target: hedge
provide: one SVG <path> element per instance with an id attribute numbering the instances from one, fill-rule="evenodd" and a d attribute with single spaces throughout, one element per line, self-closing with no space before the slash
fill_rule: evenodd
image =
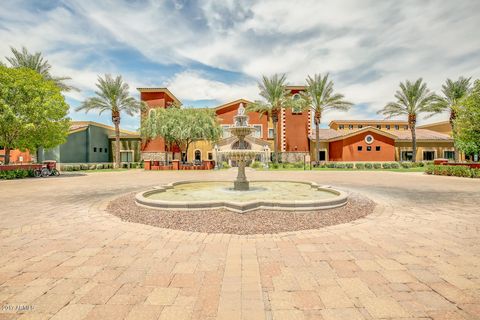
<path id="1" fill-rule="evenodd" d="M 8 180 L 13 179 L 20 179 L 28 177 L 32 177 L 35 175 L 34 174 L 33 170 L 19 169 L 16 170 L 0 171 L 0 179 L 4 179 Z"/>
<path id="2" fill-rule="evenodd" d="M 91 163 L 82 163 L 80 164 L 62 164 L 60 168 L 62 172 L 63 171 L 70 171 L 91 170 L 112 169 L 113 167 L 113 163 L 101 163 L 97 164 Z M 134 162 L 130 163 L 124 163 L 122 164 L 122 168 L 143 168 L 143 162 Z"/>
<path id="3" fill-rule="evenodd" d="M 428 174 L 437 175 L 450 176 L 465 177 L 476 178 L 480 178 L 480 169 L 472 168 L 465 166 L 434 165 L 428 165 L 425 171 Z"/>

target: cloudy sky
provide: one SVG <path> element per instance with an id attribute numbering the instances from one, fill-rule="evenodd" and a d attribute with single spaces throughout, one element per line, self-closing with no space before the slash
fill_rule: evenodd
<path id="1" fill-rule="evenodd" d="M 286 73 L 290 85 L 302 85 L 307 75 L 329 72 L 335 83 L 335 89 L 356 104 L 349 113 L 330 113 L 324 116 L 324 124 L 333 119 L 353 119 L 378 118 L 375 112 L 391 99 L 400 81 L 423 77 L 431 89 L 438 91 L 446 78 L 457 79 L 460 75 L 480 79 L 480 0 L 423 1 L 393 0 L 276 0 L 254 1 L 209 0 L 195 1 L 181 0 L 163 1 L 159 0 L 141 1 L 100 0 L 53 1 L 1 0 L 0 5 L 0 57 L 10 56 L 10 46 L 17 48 L 26 47 L 31 51 L 41 51 L 53 66 L 53 73 L 59 76 L 68 75 L 81 92 L 67 93 L 67 99 L 72 108 L 71 117 L 76 120 L 88 119 L 110 124 L 109 117 L 73 112 L 74 108 L 85 98 L 93 95 L 97 74 L 121 74 L 129 84 L 133 95 L 138 96 L 135 87 L 166 86 L 187 106 L 213 106 L 239 98 L 258 99 L 258 80 L 262 74 Z M 123 128 L 134 130 L 139 126 L 138 118 L 124 117 Z M 446 119 L 447 115 L 439 115 L 426 122 Z"/>

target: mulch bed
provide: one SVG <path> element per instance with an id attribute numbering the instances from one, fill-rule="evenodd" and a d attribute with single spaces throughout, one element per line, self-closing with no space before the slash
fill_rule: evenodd
<path id="1" fill-rule="evenodd" d="M 342 207 L 334 209 L 311 211 L 286 211 L 258 210 L 242 214 L 221 209 L 215 210 L 174 211 L 151 209 L 137 206 L 134 199 L 134 194 L 127 194 L 113 201 L 107 206 L 107 211 L 125 221 L 144 224 L 164 228 L 196 232 L 237 234 L 241 235 L 254 234 L 270 234 L 282 232 L 315 229 L 348 222 L 361 218 L 373 212 L 375 206 L 374 202 L 357 194 L 350 195 L 348 203 Z"/>

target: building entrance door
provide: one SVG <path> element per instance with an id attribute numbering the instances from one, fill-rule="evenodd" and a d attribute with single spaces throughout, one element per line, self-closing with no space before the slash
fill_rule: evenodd
<path id="1" fill-rule="evenodd" d="M 326 161 L 326 151 L 319 151 L 319 158 L 318 156 L 319 161 Z"/>

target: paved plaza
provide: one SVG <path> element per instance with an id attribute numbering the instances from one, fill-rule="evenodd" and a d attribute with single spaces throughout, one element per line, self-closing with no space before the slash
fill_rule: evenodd
<path id="1" fill-rule="evenodd" d="M 216 180 L 234 179 L 236 170 L 208 172 L 193 171 L 163 172 L 133 170 L 118 172 L 98 172 L 45 179 L 30 179 L 0 182 L 0 319 L 176 319 L 325 319 L 480 319 L 480 180 L 450 177 L 428 176 L 419 173 L 324 171 L 247 172 L 250 179 L 297 180 L 312 181 L 365 195 L 378 204 L 374 213 L 353 222 L 312 230 L 266 235 L 247 235 L 210 234 L 171 230 L 127 222 L 105 212 L 108 202 L 124 194 L 147 189 L 152 186 L 179 180 L 205 179 Z"/>

